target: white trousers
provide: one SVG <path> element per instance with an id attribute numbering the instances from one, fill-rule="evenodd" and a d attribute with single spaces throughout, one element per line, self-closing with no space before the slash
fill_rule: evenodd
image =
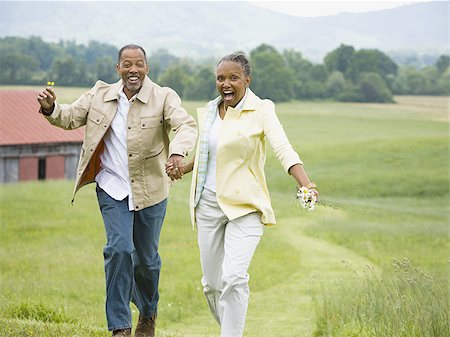
<path id="1" fill-rule="evenodd" d="M 214 317 L 221 326 L 221 337 L 241 337 L 244 329 L 250 292 L 248 284 L 249 278 L 248 269 L 256 248 L 263 233 L 263 226 L 260 213 L 255 212 L 230 221 L 219 207 L 215 193 L 205 188 L 196 210 L 196 219 L 198 230 L 198 242 L 203 275 L 202 280 L 203 289 L 210 309 Z"/>

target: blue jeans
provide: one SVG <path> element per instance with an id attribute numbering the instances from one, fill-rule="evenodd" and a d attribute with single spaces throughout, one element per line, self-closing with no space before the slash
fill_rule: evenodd
<path id="1" fill-rule="evenodd" d="M 109 330 L 123 329 L 132 327 L 132 317 L 130 309 L 131 300 L 138 308 L 141 316 L 148 318 L 156 315 L 159 296 L 158 289 L 161 261 L 158 251 L 158 246 L 161 229 L 165 214 L 167 203 L 166 199 L 157 204 L 138 211 L 128 211 L 128 197 L 121 201 L 114 200 L 97 185 L 96 189 L 98 200 L 104 223 L 107 238 L 107 242 L 103 251 L 105 267 L 106 285 L 106 313 Z"/>

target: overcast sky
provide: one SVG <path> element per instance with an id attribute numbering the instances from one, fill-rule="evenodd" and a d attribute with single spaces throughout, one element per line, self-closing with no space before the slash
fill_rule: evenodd
<path id="1" fill-rule="evenodd" d="M 340 1 L 336 0 L 320 1 L 301 1 L 297 0 L 295 1 L 250 1 L 250 3 L 258 6 L 268 8 L 280 12 L 292 15 L 304 17 L 313 17 L 333 15 L 345 12 L 349 12 L 353 13 L 364 12 L 387 9 L 418 2 L 427 2 L 414 0 L 412 1 L 368 1 L 364 0 L 354 1 Z"/>
<path id="2" fill-rule="evenodd" d="M 380 0 L 376 1 L 370 0 L 340 1 L 342 0 L 312 1 L 299 0 L 289 1 L 272 1 L 259 0 L 255 1 L 248 1 L 249 3 L 283 13 L 303 17 L 314 17 L 334 15 L 344 12 L 357 13 L 388 9 L 419 2 L 429 2 L 430 0 L 391 1 L 387 0 Z M 190 1 L 195 2 L 191 0 L 96 0 L 99 1 L 161 1 L 167 2 L 174 1 Z M 196 2 L 211 1 L 225 1 L 223 0 L 197 0 Z M 72 1 L 70 0 L 48 0 L 51 1 Z M 8 1 L 28 1 L 26 0 L 5 0 Z M 226 0 L 227 2 L 234 1 L 243 1 L 241 0 Z M 450 0 L 431 0 L 433 1 L 448 1 Z M 80 1 L 92 1 L 90 0 L 77 0 Z"/>

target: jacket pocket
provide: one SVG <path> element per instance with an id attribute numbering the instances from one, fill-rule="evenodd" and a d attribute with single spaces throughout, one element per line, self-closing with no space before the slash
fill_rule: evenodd
<path id="1" fill-rule="evenodd" d="M 92 109 L 89 111 L 88 118 L 89 120 L 95 124 L 99 125 L 103 120 L 105 116 L 99 111 L 95 110 L 96 109 Z"/>
<path id="2" fill-rule="evenodd" d="M 140 120 L 140 124 L 142 129 L 153 128 L 157 127 L 162 126 L 163 122 L 163 118 L 160 116 L 147 116 L 145 117 L 141 117 Z"/>
<path id="3" fill-rule="evenodd" d="M 163 134 L 165 131 L 163 127 L 163 120 L 161 116 L 147 116 L 140 118 L 140 139 L 143 149 L 143 153 L 145 159 L 157 156 L 163 151 L 164 147 Z"/>
<path id="4" fill-rule="evenodd" d="M 163 151 L 164 150 L 164 146 L 165 145 L 161 144 L 161 147 L 153 149 L 154 150 L 150 152 L 146 152 L 145 155 L 144 159 L 146 160 L 149 159 L 159 156 Z"/>

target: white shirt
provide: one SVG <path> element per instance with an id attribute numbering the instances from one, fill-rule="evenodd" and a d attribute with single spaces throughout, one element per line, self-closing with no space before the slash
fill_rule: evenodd
<path id="1" fill-rule="evenodd" d="M 209 145 L 208 158 L 207 170 L 204 188 L 206 188 L 216 193 L 216 177 L 217 145 L 218 141 L 221 127 L 223 123 L 223 121 L 219 115 L 219 110 L 217 107 L 217 114 L 210 131 Z"/>
<path id="2" fill-rule="evenodd" d="M 129 177 L 126 132 L 126 127 L 127 119 L 130 103 L 122 88 L 119 92 L 119 99 L 117 111 L 110 128 L 107 132 L 104 138 L 105 147 L 103 152 L 100 156 L 101 162 L 101 169 L 95 179 L 101 188 L 110 196 L 114 199 L 120 201 L 124 199 L 128 196 L 128 206 L 130 211 L 134 210 L 134 204 L 132 196 L 130 179 Z"/>
<path id="3" fill-rule="evenodd" d="M 219 138 L 221 128 L 224 121 L 220 118 L 219 111 L 220 101 L 217 107 L 217 113 L 210 131 L 209 147 L 208 156 L 208 161 L 205 182 L 204 188 L 206 188 L 211 191 L 216 192 L 216 173 L 217 151 L 217 146 Z M 234 109 L 241 110 L 247 96 L 247 89 L 244 96 L 239 102 Z"/>

